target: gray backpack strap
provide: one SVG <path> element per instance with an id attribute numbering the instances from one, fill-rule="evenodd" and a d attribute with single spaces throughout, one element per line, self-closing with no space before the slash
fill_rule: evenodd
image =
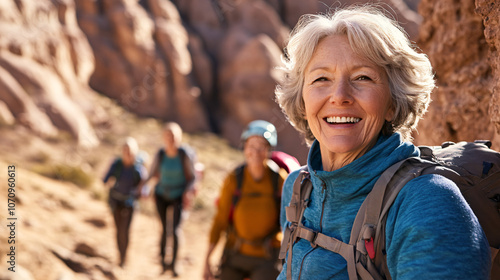
<path id="1" fill-rule="evenodd" d="M 347 261 L 348 265 L 347 270 L 348 268 L 349 279 L 358 279 L 356 275 L 356 266 L 354 265 L 355 255 L 355 248 L 353 245 L 345 243 L 337 239 L 324 234 L 320 232 L 313 231 L 313 230 L 308 228 L 301 225 L 296 230 L 296 234 L 297 238 L 301 238 L 309 241 L 312 247 L 314 248 L 318 246 L 328 250 L 340 254 Z M 357 278 L 351 278 L 352 275 Z M 289 272 L 287 270 L 287 278 Z"/>
<path id="2" fill-rule="evenodd" d="M 399 184 L 393 188 L 388 188 L 389 183 L 394 176 L 407 160 L 403 160 L 389 167 L 380 177 L 376 182 L 372 190 L 368 195 L 358 211 L 351 230 L 350 243 L 356 246 L 356 255 L 354 260 L 348 260 L 348 266 L 354 266 L 361 279 L 383 279 L 378 270 L 371 261 L 368 261 L 367 256 L 371 258 L 375 258 L 374 251 L 369 252 L 366 247 L 371 246 L 373 247 L 376 240 L 380 235 L 376 233 L 379 229 L 378 225 L 381 217 L 382 210 L 384 203 L 388 203 L 392 204 L 392 201 L 404 184 Z M 349 279 L 358 279 L 356 275 L 349 275 Z"/>
<path id="3" fill-rule="evenodd" d="M 287 260 L 288 264 L 287 273 L 287 279 L 291 279 L 291 265 L 293 244 L 294 244 L 297 238 L 297 233 L 296 229 L 300 226 L 302 226 L 302 217 L 306 208 L 308 206 L 310 194 L 312 190 L 312 184 L 309 178 L 309 174 L 307 170 L 307 166 L 301 167 L 300 173 L 294 183 L 293 187 L 292 196 L 289 205 L 285 207 L 287 221 L 291 222 L 290 226 L 285 229 L 284 236 L 281 246 L 279 256 L 280 259 L 285 259 L 288 250 L 288 256 Z"/>
<path id="4" fill-rule="evenodd" d="M 409 158 L 396 163 L 384 171 L 363 203 L 355 219 L 351 233 L 351 238 L 350 243 L 356 241 L 356 270 L 362 279 L 392 279 L 388 270 L 385 253 L 385 229 L 387 214 L 394 201 L 402 188 L 411 180 L 421 175 L 424 170 L 435 165 L 419 158 Z"/>

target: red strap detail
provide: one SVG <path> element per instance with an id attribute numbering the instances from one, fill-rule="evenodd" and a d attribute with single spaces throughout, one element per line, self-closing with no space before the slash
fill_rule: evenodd
<path id="1" fill-rule="evenodd" d="M 365 240 L 365 247 L 370 258 L 373 259 L 374 259 L 375 255 L 374 244 L 373 238 L 372 236 L 369 240 Z"/>

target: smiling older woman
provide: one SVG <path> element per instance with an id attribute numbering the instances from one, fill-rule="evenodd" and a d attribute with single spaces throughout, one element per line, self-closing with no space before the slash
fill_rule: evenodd
<path id="1" fill-rule="evenodd" d="M 430 62 L 425 55 L 416 51 L 399 25 L 374 6 L 341 8 L 331 15 L 304 15 L 292 33 L 286 49 L 285 65 L 286 77 L 276 92 L 278 101 L 293 126 L 305 135 L 306 141 L 311 145 L 307 165 L 313 186 L 309 202 L 302 219 L 303 225 L 312 230 L 348 243 L 356 213 L 380 176 L 388 167 L 402 159 L 419 155 L 419 149 L 409 142 L 411 133 L 427 109 L 434 83 Z M 460 195 L 457 186 L 451 181 L 439 175 L 427 174 L 412 180 L 404 186 L 388 213 L 386 231 L 386 254 L 389 278 L 396 279 L 488 279 L 490 258 L 489 246 L 476 217 Z M 303 238 L 293 244 L 293 258 L 287 260 L 278 279 L 348 279 L 347 263 L 341 255 L 315 245 Z M 294 182 L 300 173 L 295 171 L 287 179 L 283 188 L 281 222 L 283 229 L 290 225 L 285 216 L 285 208 L 290 202 Z"/>

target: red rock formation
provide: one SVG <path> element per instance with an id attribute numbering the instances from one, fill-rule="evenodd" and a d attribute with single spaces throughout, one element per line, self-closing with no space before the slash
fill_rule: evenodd
<path id="1" fill-rule="evenodd" d="M 3 1 L 0 5 L 0 25 L 2 37 L 0 44 L 0 98 L 20 124 L 25 125 L 41 135 L 55 135 L 58 129 L 67 130 L 76 137 L 80 144 L 88 146 L 96 145 L 98 141 L 91 124 L 95 119 L 89 120 L 88 116 L 96 116 L 96 106 L 91 106 L 87 98 L 90 91 L 88 84 L 88 78 L 93 70 L 93 54 L 84 35 L 77 25 L 73 2 L 69 0 L 63 1 L 58 1 L 56 5 L 49 1 Z"/>
<path id="2" fill-rule="evenodd" d="M 187 26 L 193 27 L 192 33 L 196 33 L 203 42 L 215 66 L 214 76 L 217 81 L 213 92 L 206 95 L 215 98 L 218 102 L 208 104 L 223 136 L 234 145 L 238 144 L 241 131 L 248 122 L 254 119 L 266 119 L 273 122 L 282 129 L 279 136 L 280 148 L 296 154 L 304 162 L 306 155 L 306 149 L 301 140 L 302 139 L 286 121 L 274 102 L 274 88 L 279 75 L 274 75 L 272 69 L 280 65 L 279 58 L 290 30 L 296 23 L 300 15 L 307 13 L 327 12 L 329 8 L 349 5 L 351 1 L 345 1 L 341 4 L 337 1 L 333 1 L 245 0 L 234 1 L 230 0 L 213 1 L 191 0 L 173 0 Z M 419 16 L 407 8 L 401 0 L 385 0 L 386 8 L 393 7 L 392 13 L 402 22 L 412 36 L 416 37 L 419 20 Z"/>
<path id="3" fill-rule="evenodd" d="M 493 70 L 489 79 L 492 84 L 492 94 L 489 103 L 489 115 L 491 123 L 496 127 L 496 134 L 490 138 L 494 139 L 495 146 L 496 150 L 500 149 L 500 72 L 500 24 L 499 20 L 500 16 L 500 2 L 493 0 L 476 0 L 476 13 L 482 16 L 484 28 L 484 35 L 489 48 L 488 57 L 488 61 Z"/>
<path id="4" fill-rule="evenodd" d="M 341 1 L 335 0 L 325 0 L 321 1 L 313 0 L 304 0 L 300 1 L 292 0 L 277 1 L 281 4 L 278 8 L 281 12 L 285 22 L 292 27 L 296 24 L 301 15 L 306 14 L 326 13 L 340 7 L 344 7 L 355 4 L 371 3 L 375 3 L 390 12 L 406 31 L 412 40 L 416 40 L 418 37 L 418 29 L 422 19 L 415 10 L 410 9 L 406 3 L 407 2 L 419 2 L 417 1 L 389 0 L 367 0 L 363 1 L 353 0 L 345 0 Z M 411 3 L 414 5 L 417 3 Z"/>
<path id="5" fill-rule="evenodd" d="M 10 0 L 0 3 L 0 28 L 7 28 L 0 45 L 0 66 L 8 71 L 0 71 L 0 113 L 1 123 L 12 123 L 13 117 L 39 133 L 50 135 L 61 129 L 68 130 L 80 140 L 85 139 L 89 143 L 97 143 L 91 124 L 100 122 L 99 106 L 92 105 L 95 94 L 89 87 L 116 100 L 127 109 L 140 115 L 177 121 L 189 132 L 215 129 L 237 146 L 240 132 L 249 121 L 258 118 L 273 121 L 281 130 L 284 148 L 294 152 L 301 148 L 304 160 L 306 150 L 298 135 L 285 120 L 274 101 L 274 87 L 279 76 L 273 69 L 280 64 L 279 59 L 291 28 L 301 14 L 327 11 L 331 7 L 345 6 L 352 1 L 339 1 L 233 0 L 206 1 L 202 0 L 99 0 L 93 1 L 81 0 L 41 1 Z M 413 34 L 419 18 L 403 4 L 402 0 L 384 0 L 386 8 L 392 6 L 397 19 Z M 36 90 L 37 98 L 32 96 Z"/>
<path id="6" fill-rule="evenodd" d="M 415 135 L 416 143 L 435 144 L 448 140 L 453 141 L 483 139 L 496 139 L 496 148 L 500 147 L 494 126 L 490 121 L 488 107 L 495 108 L 490 101 L 495 102 L 492 98 L 492 90 L 495 77 L 492 72 L 489 57 L 492 52 L 486 41 L 482 17 L 475 12 L 475 5 L 473 0 L 462 0 L 458 2 L 450 0 L 435 1 L 431 0 L 422 0 L 419 11 L 424 20 L 421 27 L 419 45 L 429 57 L 436 73 L 437 88 L 432 95 L 433 101 L 430 106 L 429 111 L 419 125 L 418 129 L 419 133 Z M 483 8 L 483 13 L 487 12 Z"/>
<path id="7" fill-rule="evenodd" d="M 180 123 L 187 132 L 204 131 L 209 129 L 205 111 L 200 101 L 200 90 L 193 78 L 193 64 L 188 47 L 189 41 L 188 33 L 181 23 L 179 14 L 172 2 L 155 0 L 142 1 L 143 6 L 134 1 L 109 0 L 93 1 L 77 0 L 79 24 L 88 37 L 96 56 L 96 69 L 90 80 L 90 85 L 97 90 L 117 100 L 126 108 L 141 115 L 167 120 L 174 120 Z"/>

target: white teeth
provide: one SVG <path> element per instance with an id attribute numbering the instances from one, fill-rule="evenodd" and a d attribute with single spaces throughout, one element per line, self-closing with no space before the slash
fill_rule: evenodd
<path id="1" fill-rule="evenodd" d="M 329 123 L 356 123 L 360 121 L 361 120 L 360 118 L 352 117 L 329 117 L 325 120 Z"/>

